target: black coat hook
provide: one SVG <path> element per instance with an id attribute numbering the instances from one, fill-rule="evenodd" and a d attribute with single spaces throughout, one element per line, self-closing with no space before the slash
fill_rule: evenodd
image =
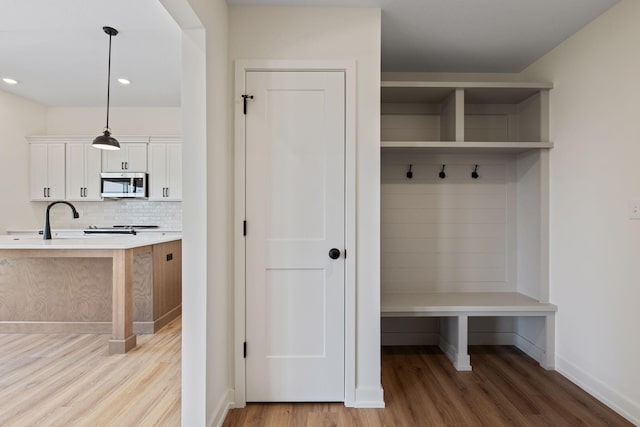
<path id="1" fill-rule="evenodd" d="M 439 178 L 443 179 L 446 178 L 446 173 L 444 172 L 445 170 L 445 166 L 443 163 L 441 171 L 439 173 Z"/>
<path id="2" fill-rule="evenodd" d="M 471 176 L 474 180 L 475 179 L 479 178 L 479 175 L 477 171 L 478 167 L 478 166 L 476 163 L 474 170 L 471 174 Z"/>
<path id="3" fill-rule="evenodd" d="M 409 179 L 413 178 L 412 165 L 412 164 L 409 165 L 409 169 L 406 173 L 406 177 Z"/>

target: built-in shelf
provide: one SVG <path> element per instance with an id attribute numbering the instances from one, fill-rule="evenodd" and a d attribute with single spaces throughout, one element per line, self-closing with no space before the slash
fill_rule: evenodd
<path id="1" fill-rule="evenodd" d="M 527 143 L 548 143 L 548 92 L 554 86 L 549 83 L 449 82 L 395 81 L 383 81 L 381 89 L 381 133 L 382 147 L 387 142 L 418 142 L 422 141 L 469 142 L 477 146 L 476 142 Z M 549 148 L 549 146 L 538 146 L 532 145 L 527 148 Z M 408 145 L 416 147 L 431 147 L 431 145 Z M 500 147 L 489 145 L 484 148 L 504 148 L 509 146 Z"/>
<path id="2" fill-rule="evenodd" d="M 459 142 L 453 141 L 381 141 L 381 148 L 418 148 L 441 149 L 452 151 L 460 150 L 467 152 L 474 149 L 479 150 L 518 153 L 534 149 L 550 149 L 554 146 L 553 142 L 488 142 L 482 141 L 478 142 L 468 141 Z"/>
<path id="3" fill-rule="evenodd" d="M 549 150 L 555 146 L 549 138 L 549 93 L 552 83 L 494 82 L 382 81 L 381 95 L 381 292 L 382 340 L 390 344 L 439 345 L 459 370 L 471 370 L 467 346 L 468 334 L 476 344 L 515 344 L 547 368 L 554 366 L 554 320 L 557 307 L 549 303 L 548 268 L 548 190 Z"/>

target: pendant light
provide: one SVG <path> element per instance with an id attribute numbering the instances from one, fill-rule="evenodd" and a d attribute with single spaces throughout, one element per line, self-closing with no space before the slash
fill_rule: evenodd
<path id="1" fill-rule="evenodd" d="M 93 141 L 92 146 L 100 149 L 111 150 L 116 150 L 120 149 L 120 145 L 118 141 L 111 136 L 109 125 L 109 113 L 110 91 L 110 80 L 111 58 L 111 41 L 112 37 L 118 34 L 117 30 L 111 27 L 105 26 L 103 30 L 109 37 L 108 75 L 107 98 L 107 105 L 106 126 L 102 135 L 97 136 Z"/>

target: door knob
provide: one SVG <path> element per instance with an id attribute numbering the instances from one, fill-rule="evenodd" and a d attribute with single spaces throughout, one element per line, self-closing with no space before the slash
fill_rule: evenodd
<path id="1" fill-rule="evenodd" d="M 334 260 L 339 258 L 341 253 L 339 249 L 335 248 L 331 248 L 329 252 L 329 257 Z"/>

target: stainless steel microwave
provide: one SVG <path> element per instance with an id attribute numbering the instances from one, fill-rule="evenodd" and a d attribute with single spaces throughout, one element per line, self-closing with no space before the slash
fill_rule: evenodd
<path id="1" fill-rule="evenodd" d="M 144 198 L 148 197 L 148 174 L 140 172 L 106 172 L 101 174 L 101 195 L 105 198 Z"/>

